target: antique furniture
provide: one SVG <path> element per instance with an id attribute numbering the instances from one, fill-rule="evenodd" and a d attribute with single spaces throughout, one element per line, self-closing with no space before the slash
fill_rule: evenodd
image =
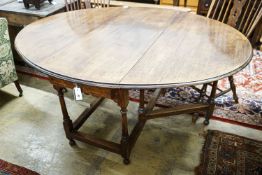
<path id="1" fill-rule="evenodd" d="M 245 67 L 252 58 L 252 48 L 247 38 L 235 29 L 220 22 L 192 14 L 173 10 L 150 8 L 100 8 L 74 11 L 55 15 L 33 23 L 24 28 L 18 35 L 15 41 L 15 46 L 18 52 L 28 64 L 49 76 L 50 81 L 58 93 L 63 117 L 65 133 L 71 145 L 75 144 L 75 140 L 81 141 L 121 155 L 124 159 L 124 163 L 128 164 L 131 151 L 147 120 L 160 117 L 164 117 L 177 114 L 201 111 L 206 112 L 206 125 L 214 107 L 214 97 L 218 80 L 231 75 Z M 129 102 L 128 90 L 133 88 L 138 89 L 142 92 L 146 89 L 167 88 L 178 86 L 201 84 L 213 82 L 212 94 L 207 102 L 178 106 L 174 108 L 153 110 L 152 101 L 145 106 L 143 98 L 144 93 L 140 93 L 140 99 L 138 121 L 130 134 L 128 130 L 127 107 Z M 122 135 L 120 143 L 105 140 L 78 130 L 99 105 L 104 98 L 113 100 L 120 108 Z M 80 87 L 83 93 L 95 96 L 99 98 L 73 122 L 69 116 L 64 98 L 64 88 L 73 88 Z M 46 36 L 45 31 L 50 28 L 56 28 Z"/>
<path id="2" fill-rule="evenodd" d="M 65 0 L 66 10 L 69 11 L 78 10 L 80 9 L 91 8 L 90 0 Z"/>
<path id="3" fill-rule="evenodd" d="M 14 56 L 15 62 L 18 63 L 18 62 L 22 63 L 14 48 L 13 50 L 13 47 L 14 39 L 19 31 L 26 25 L 27 25 L 35 21 L 40 19 L 60 12 L 64 12 L 65 11 L 65 7 L 64 0 L 55 0 L 55 4 L 50 5 L 48 1 L 45 1 L 42 5 L 41 9 L 37 10 L 34 8 L 25 9 L 23 6 L 23 3 L 18 3 L 17 0 L 0 0 L 0 16 L 6 18 L 8 22 L 8 26 L 9 30 L 11 44 Z"/>
<path id="4" fill-rule="evenodd" d="M 214 19 L 222 22 L 231 26 L 235 28 L 242 33 L 248 38 L 251 39 L 253 33 L 255 29 L 261 21 L 262 19 L 262 1 L 260 0 L 213 0 L 207 15 L 208 18 Z M 217 89 L 220 91 L 216 94 L 216 98 L 227 93 L 230 91 L 232 91 L 235 102 L 238 103 L 238 99 L 234 82 L 233 75 L 229 75 L 228 79 L 230 83 L 230 88 L 226 90 Z M 194 88 L 200 92 L 200 98 L 204 95 L 206 95 L 206 91 L 208 84 L 204 84 L 201 90 L 197 89 L 199 88 Z"/>
<path id="5" fill-rule="evenodd" d="M 19 92 L 19 96 L 21 97 L 23 92 L 18 81 L 18 79 L 15 67 L 12 53 L 11 48 L 8 30 L 8 26 L 7 21 L 5 18 L 0 18 L 0 88 L 4 86 L 14 82 L 16 87 L 17 88 Z"/>
<path id="6" fill-rule="evenodd" d="M 110 6 L 110 0 L 65 0 L 66 7 L 67 11 L 71 11 L 76 10 L 88 8 L 105 8 Z"/>
<path id="7" fill-rule="evenodd" d="M 92 7 L 93 8 L 105 8 L 110 6 L 110 0 L 90 0 Z"/>
<path id="8" fill-rule="evenodd" d="M 26 9 L 29 9 L 30 5 L 30 4 L 34 5 L 36 9 L 40 10 L 40 7 L 43 2 L 47 0 L 23 0 L 24 5 Z M 52 0 L 48 0 L 51 5 Z"/>
<path id="9" fill-rule="evenodd" d="M 210 5 L 212 1 L 213 0 L 199 0 L 197 10 L 197 14 L 205 16 L 207 15 Z"/>

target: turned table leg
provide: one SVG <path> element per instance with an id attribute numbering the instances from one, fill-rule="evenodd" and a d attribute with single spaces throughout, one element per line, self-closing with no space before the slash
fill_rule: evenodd
<path id="1" fill-rule="evenodd" d="M 72 146 L 73 145 L 75 145 L 75 141 L 72 139 L 71 134 L 73 131 L 73 126 L 72 121 L 69 116 L 68 113 L 66 105 L 64 98 L 64 88 L 59 87 L 54 85 L 55 86 L 53 86 L 56 91 L 57 91 L 60 103 L 63 116 L 63 124 L 66 136 L 69 140 L 69 144 Z"/>
<path id="2" fill-rule="evenodd" d="M 215 101 L 217 86 L 218 81 L 214 81 L 212 84 L 212 88 L 211 93 L 208 99 L 209 108 L 208 108 L 206 113 L 205 115 L 205 119 L 204 124 L 207 125 L 209 124 L 209 120 L 210 118 L 213 113 L 215 105 Z"/>
<path id="3" fill-rule="evenodd" d="M 128 124 L 127 119 L 127 108 L 129 99 L 128 98 L 128 90 L 119 90 L 118 93 L 118 105 L 120 106 L 121 110 L 120 109 L 121 114 L 121 118 L 122 132 L 121 143 L 121 147 L 122 157 L 124 158 L 123 162 L 126 164 L 129 164 L 130 162 L 129 158 L 130 154 L 129 143 Z"/>

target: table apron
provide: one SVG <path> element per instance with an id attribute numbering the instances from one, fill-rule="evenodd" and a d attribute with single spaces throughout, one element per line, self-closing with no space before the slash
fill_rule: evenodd
<path id="1" fill-rule="evenodd" d="M 72 89 L 77 86 L 77 87 L 81 88 L 81 90 L 84 94 L 89 95 L 91 95 L 97 97 L 102 97 L 106 98 L 111 99 L 118 103 L 117 97 L 118 97 L 120 89 L 115 89 L 99 87 L 95 87 L 86 85 L 73 83 L 65 80 L 58 79 L 54 77 L 49 76 L 49 80 L 51 84 L 61 87 L 68 88 Z M 128 94 L 128 90 L 121 89 L 123 90 L 120 91 L 127 91 Z"/>

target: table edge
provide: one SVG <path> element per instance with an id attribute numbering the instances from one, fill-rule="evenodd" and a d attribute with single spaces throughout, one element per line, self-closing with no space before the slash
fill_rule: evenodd
<path id="1" fill-rule="evenodd" d="M 119 89 L 152 89 L 165 88 L 169 88 L 185 86 L 189 86 L 203 84 L 208 83 L 222 79 L 235 74 L 243 69 L 249 64 L 252 59 L 253 55 L 253 49 L 251 49 L 251 51 L 250 55 L 248 59 L 243 65 L 232 71 L 222 75 L 216 77 L 212 77 L 212 78 L 199 81 L 185 82 L 180 83 L 160 84 L 120 84 L 102 83 L 90 81 L 87 81 L 74 78 L 68 76 L 60 75 L 60 74 L 49 71 L 33 63 L 26 58 L 21 54 L 19 50 L 17 50 L 17 52 L 21 57 L 28 65 L 45 74 L 51 77 L 55 77 L 55 78 L 71 82 L 76 84 L 80 84 L 104 88 Z"/>
<path id="2" fill-rule="evenodd" d="M 71 82 L 76 84 L 80 84 L 104 88 L 119 89 L 148 89 L 167 88 L 196 85 L 208 83 L 222 79 L 227 77 L 233 75 L 243 69 L 249 64 L 252 59 L 253 55 L 253 48 L 249 40 L 247 39 L 250 49 L 250 54 L 245 63 L 239 67 L 225 74 L 220 75 L 215 77 L 198 81 L 184 82 L 179 83 L 159 84 L 125 84 L 105 83 L 90 81 L 83 80 L 59 74 L 45 69 L 35 64 L 25 57 L 16 46 L 16 39 L 18 38 L 15 38 L 15 43 L 14 41 L 15 48 L 17 52 L 21 57 L 28 65 L 45 74 L 51 77 Z M 234 30 L 241 35 L 246 38 L 241 32 L 234 28 L 230 26 L 228 27 L 230 27 Z M 133 8 L 146 8 L 144 7 L 130 7 Z M 224 25 L 227 25 L 219 21 L 216 21 Z M 180 12 L 183 13 L 189 13 L 187 12 Z M 208 20 L 212 20 L 214 19 L 210 19 Z M 117 7 L 120 8 L 122 7 Z"/>

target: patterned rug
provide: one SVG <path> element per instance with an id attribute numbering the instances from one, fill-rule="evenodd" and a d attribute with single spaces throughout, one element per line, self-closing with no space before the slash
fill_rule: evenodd
<path id="1" fill-rule="evenodd" d="M 250 64 L 244 69 L 235 75 L 234 76 L 234 80 L 237 88 L 237 92 L 239 99 L 239 104 L 234 103 L 231 92 L 228 93 L 220 97 L 215 99 L 216 107 L 212 119 L 220 120 L 253 128 L 257 129 L 262 130 L 262 52 L 258 51 L 254 51 L 254 56 Z M 168 89 L 166 94 L 158 99 L 157 105 L 164 107 L 168 107 L 175 106 L 179 104 L 192 103 L 196 102 L 200 94 L 190 87 L 180 87 L 176 88 Z M 221 80 L 220 79 L 218 87 L 221 89 L 227 89 L 229 86 L 228 78 Z M 139 91 L 133 89 L 130 93 L 130 98 L 134 101 L 138 101 L 139 97 Z M 148 100 L 151 95 L 153 91 L 151 90 L 146 91 L 145 99 Z"/>
<path id="2" fill-rule="evenodd" d="M 257 129 L 262 130 L 262 52 L 254 50 L 254 56 L 250 64 L 244 69 L 235 75 L 234 76 L 235 83 L 237 88 L 237 92 L 239 99 L 239 103 L 235 104 L 232 97 L 232 93 L 230 92 L 220 97 L 215 99 L 216 107 L 212 119 L 218 120 L 240 125 Z M 177 88 L 168 89 L 165 95 L 159 98 L 157 104 L 161 107 L 168 107 L 175 106 L 179 104 L 192 103 L 196 102 L 199 95 L 200 94 L 190 87 L 181 87 Z M 45 79 L 49 79 L 45 75 L 39 72 L 28 67 L 18 66 L 17 67 L 18 72 L 28 74 L 40 78 Z M 139 90 L 130 90 L 129 94 L 131 100 L 138 102 L 139 100 Z M 227 78 L 219 81 L 219 88 L 223 89 L 227 89 L 229 85 Z M 145 99 L 148 101 L 153 91 L 148 89 L 145 93 Z"/>
<path id="3" fill-rule="evenodd" d="M 16 165 L 13 164 L 0 159 L 0 175 L 39 175 L 39 174 L 35 172 L 20 166 Z"/>
<path id="4" fill-rule="evenodd" d="M 205 174 L 206 175 L 251 175 L 262 175 L 262 142 L 257 141 L 243 137 L 239 136 L 218 131 L 209 130 L 207 134 L 206 140 L 203 149 L 200 166 L 196 168 L 196 174 L 201 175 Z"/>

